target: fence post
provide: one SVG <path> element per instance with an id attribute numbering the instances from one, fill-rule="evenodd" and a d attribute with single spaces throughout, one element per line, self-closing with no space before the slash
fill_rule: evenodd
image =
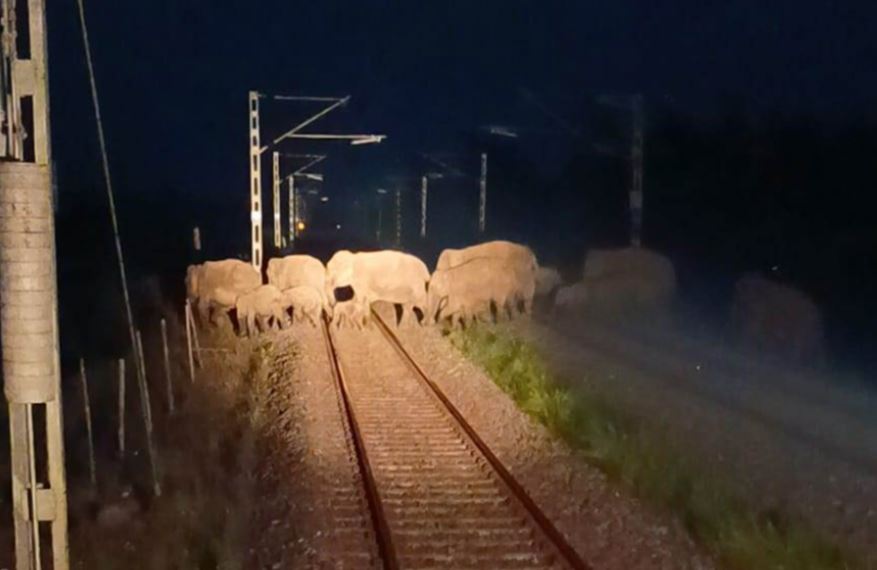
<path id="1" fill-rule="evenodd" d="M 145 356 L 142 343 L 142 337 L 139 329 L 136 333 L 137 343 L 137 350 L 139 354 L 140 370 L 140 374 L 138 380 L 141 402 L 142 413 L 146 429 L 147 444 L 153 481 L 154 491 L 155 496 L 161 496 L 161 488 L 158 475 L 157 459 L 155 451 L 153 436 L 153 425 L 151 413 L 151 404 L 146 379 Z"/>
<path id="2" fill-rule="evenodd" d="M 196 324 L 192 312 L 190 305 L 190 320 L 192 331 L 192 336 L 194 352 L 194 357 L 195 363 L 198 368 L 203 368 L 203 362 L 201 354 L 201 347 Z"/>
<path id="3" fill-rule="evenodd" d="M 166 383 L 169 413 L 173 414 L 175 410 L 175 405 L 170 363 L 167 334 L 166 320 L 162 317 L 161 322 L 161 331 L 163 348 L 164 368 Z"/>
<path id="4" fill-rule="evenodd" d="M 194 327 L 190 302 L 187 299 L 185 307 L 186 335 L 190 381 L 194 383 L 195 377 L 191 332 Z"/>
<path id="5" fill-rule="evenodd" d="M 83 400 L 84 414 L 87 429 L 89 464 L 89 473 L 92 490 L 96 491 L 97 487 L 96 468 L 90 402 L 85 365 L 84 359 L 80 357 L 80 376 Z"/>
<path id="6" fill-rule="evenodd" d="M 126 395 L 125 360 L 123 357 L 118 360 L 118 439 L 119 457 L 124 459 L 125 453 L 125 429 Z"/>

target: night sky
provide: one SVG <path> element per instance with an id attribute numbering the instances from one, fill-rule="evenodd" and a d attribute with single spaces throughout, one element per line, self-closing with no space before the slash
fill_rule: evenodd
<path id="1" fill-rule="evenodd" d="M 471 172 L 477 169 L 471 159 L 487 146 L 498 151 L 491 180 L 508 180 L 508 202 L 494 214 L 510 236 L 534 240 L 552 233 L 545 221 L 579 208 L 601 213 L 601 199 L 620 204 L 626 197 L 626 167 L 587 159 L 597 147 L 628 144 L 618 133 L 623 120 L 605 109 L 595 117 L 587 102 L 602 94 L 643 93 L 646 103 L 646 233 L 679 255 L 730 260 L 734 270 L 756 263 L 755 256 L 732 260 L 729 244 L 702 237 L 717 227 L 685 229 L 671 216 L 690 217 L 692 212 L 666 210 L 665 227 L 649 213 L 649 194 L 669 187 L 679 189 L 678 202 L 703 194 L 695 182 L 661 181 L 677 149 L 710 147 L 697 141 L 697 128 L 721 128 L 725 117 L 771 117 L 820 137 L 836 130 L 865 128 L 863 157 L 877 153 L 877 42 L 873 35 L 877 6 L 872 2 L 785 1 L 609 2 L 330 2 L 167 0 L 111 2 L 85 1 L 114 179 L 122 206 L 123 237 L 134 251 L 150 249 L 134 228 L 147 222 L 163 231 L 177 231 L 183 244 L 191 223 L 201 223 L 240 249 L 248 250 L 246 103 L 249 88 L 270 94 L 353 95 L 352 105 L 313 127 L 315 131 L 382 132 L 390 137 L 383 145 L 367 147 L 287 145 L 284 152 L 328 152 L 325 190 L 336 202 L 370 196 L 393 175 L 418 176 L 424 171 L 418 152 L 445 151 L 467 154 L 460 167 Z M 48 3 L 53 146 L 57 164 L 61 217 L 81 203 L 103 203 L 99 156 L 75 2 Z M 263 142 L 317 109 L 267 101 L 263 106 Z M 514 203 L 525 198 L 515 187 L 567 188 L 540 202 L 547 210 L 535 218 Z M 522 138 L 513 143 L 480 143 L 478 128 L 491 123 L 520 127 Z M 579 255 L 589 238 L 569 240 L 556 229 L 539 253 L 566 242 Z M 850 192 L 864 192 L 877 178 L 872 169 L 845 185 Z M 520 94 L 529 89 L 542 106 L 563 119 L 557 122 Z M 688 241 L 717 245 L 708 252 L 678 246 Z M 570 217 L 569 227 L 600 225 L 594 214 L 586 222 Z M 824 228 L 826 235 L 843 225 L 844 211 Z M 777 166 L 763 180 L 786 180 Z M 100 227 L 106 214 L 98 209 L 92 224 Z M 771 146 L 767 136 L 746 148 Z M 736 215 L 730 210 L 715 214 L 714 221 Z M 829 287 L 811 278 L 813 292 Z M 608 191 L 580 192 L 604 183 Z M 822 203 L 814 197 L 809 208 L 818 212 Z M 800 137 L 786 133 L 777 144 Z M 834 190 L 822 185 L 812 195 Z M 684 117 L 671 125 L 666 117 Z M 581 134 L 570 138 L 568 126 Z"/>
<path id="2" fill-rule="evenodd" d="M 539 112 L 522 104 L 516 89 L 528 87 L 561 113 L 585 92 L 643 92 L 647 101 L 662 100 L 693 112 L 709 112 L 727 98 L 740 97 L 756 108 L 810 113 L 839 120 L 873 112 L 877 93 L 877 44 L 872 36 L 877 7 L 871 2 L 790 1 L 606 2 L 401 2 L 212 2 L 205 0 L 159 0 L 147 2 L 86 2 L 113 166 L 123 191 L 147 192 L 167 183 L 193 195 L 234 196 L 246 188 L 245 104 L 248 88 L 270 93 L 353 94 L 355 104 L 338 120 L 342 129 L 388 132 L 395 151 L 447 149 L 459 131 L 490 122 L 521 123 Z M 98 173 L 81 40 L 73 1 L 49 4 L 51 75 L 55 148 L 63 180 Z M 285 123 L 272 125 L 268 116 L 264 130 L 281 129 Z"/>

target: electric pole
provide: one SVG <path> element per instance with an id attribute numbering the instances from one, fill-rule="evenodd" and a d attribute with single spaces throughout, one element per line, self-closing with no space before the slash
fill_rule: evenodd
<path id="1" fill-rule="evenodd" d="M 486 211 L 487 189 L 487 153 L 482 153 L 481 156 L 480 192 L 479 197 L 479 212 L 478 227 L 480 233 L 484 233 L 486 225 Z"/>
<path id="2" fill-rule="evenodd" d="M 2 27 L 0 85 L 4 118 L 0 166 L 0 321 L 3 358 L 4 393 L 8 404 L 11 462 L 11 491 L 16 570 L 41 570 L 43 561 L 51 558 L 53 570 L 68 570 L 67 505 L 60 378 L 56 250 L 52 194 L 45 16 L 44 0 L 28 0 L 25 11 L 20 0 L 2 0 Z M 41 555 L 43 528 L 48 523 L 51 535 L 51 557 Z M 21 112 L 22 99 L 30 99 L 32 110 L 30 122 Z M 24 38 L 26 58 L 20 58 L 16 48 Z M 26 151 L 32 145 L 32 163 Z M 27 15 L 20 23 L 16 15 Z"/>
<path id="3" fill-rule="evenodd" d="M 395 244 L 397 248 L 401 248 L 401 231 L 402 227 L 401 218 L 402 218 L 401 211 L 401 190 L 397 185 L 395 192 Z"/>
<path id="4" fill-rule="evenodd" d="M 640 94 L 632 96 L 631 101 L 633 120 L 631 155 L 631 184 L 629 200 L 631 231 L 631 245 L 637 248 L 641 246 L 641 239 L 643 210 L 643 148 L 644 144 L 643 123 L 643 100 Z"/>
<path id="5" fill-rule="evenodd" d="M 282 233 L 281 235 L 280 188 L 280 176 L 279 153 L 275 150 L 272 154 L 273 162 L 273 167 L 272 171 L 273 175 L 272 195 L 274 246 L 279 249 L 281 246 Z"/>
<path id="6" fill-rule="evenodd" d="M 259 114 L 259 94 L 255 91 L 249 91 L 249 137 L 250 159 L 251 237 L 251 263 L 257 270 L 261 271 L 262 261 L 262 234 L 261 187 L 261 172 L 260 168 L 261 156 Z"/>
<path id="7" fill-rule="evenodd" d="M 259 99 L 265 96 L 256 91 L 249 91 L 249 142 L 251 212 L 251 264 L 261 271 L 263 252 L 262 233 L 261 184 L 261 154 L 287 139 L 334 140 L 346 140 L 352 145 L 379 143 L 387 136 L 379 134 L 345 134 L 301 133 L 302 129 L 349 102 L 351 96 L 339 97 L 322 97 L 273 95 L 272 99 L 282 101 L 317 102 L 329 105 L 274 139 L 269 146 L 261 146 L 260 136 Z M 281 241 L 279 217 L 280 202 L 279 195 L 279 166 L 275 166 L 276 172 L 274 179 L 274 196 L 275 243 L 279 245 Z"/>
<path id="8" fill-rule="evenodd" d="M 428 182 L 428 177 L 424 175 L 421 180 L 421 217 L 420 234 L 421 238 L 425 238 L 427 234 L 427 204 Z"/>
<path id="9" fill-rule="evenodd" d="M 387 194 L 387 190 L 383 188 L 378 188 L 376 191 L 377 217 L 376 240 L 379 244 L 381 242 L 382 234 L 383 202 L 382 197 Z"/>
<path id="10" fill-rule="evenodd" d="M 288 216 L 289 240 L 290 246 L 294 245 L 296 234 L 295 226 L 296 218 L 296 193 L 294 175 L 288 175 Z"/>

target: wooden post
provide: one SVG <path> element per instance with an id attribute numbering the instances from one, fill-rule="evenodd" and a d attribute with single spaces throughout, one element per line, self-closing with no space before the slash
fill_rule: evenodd
<path id="1" fill-rule="evenodd" d="M 137 350 L 139 354 L 139 361 L 141 369 L 138 381 L 141 400 L 141 408 L 146 430 L 147 443 L 154 488 L 154 492 L 155 496 L 161 496 L 161 488 L 158 473 L 157 460 L 154 443 L 153 434 L 153 425 L 151 413 L 151 404 L 146 379 L 145 356 L 142 343 L 142 337 L 139 329 L 136 333 L 137 341 Z"/>
<path id="2" fill-rule="evenodd" d="M 185 307 L 186 334 L 190 381 L 194 383 L 195 377 L 195 373 L 191 332 L 194 327 L 190 302 L 187 299 Z"/>
<path id="3" fill-rule="evenodd" d="M 118 449 L 120 458 L 124 458 L 125 452 L 125 423 L 126 401 L 125 359 L 121 357 L 118 361 Z"/>
<path id="4" fill-rule="evenodd" d="M 201 347 L 196 324 L 190 307 L 190 320 L 192 331 L 193 348 L 194 358 L 194 362 L 198 368 L 203 368 L 203 361 L 201 355 Z"/>
<path id="5" fill-rule="evenodd" d="M 96 491 L 97 486 L 95 457 L 90 402 L 85 365 L 84 359 L 80 357 L 80 376 L 83 400 L 84 413 L 87 431 L 89 463 L 89 472 L 92 489 Z"/>
<path id="6" fill-rule="evenodd" d="M 163 317 L 161 320 L 161 329 L 163 349 L 164 364 L 164 368 L 166 383 L 169 413 L 173 414 L 175 410 L 175 405 L 173 387 L 168 346 L 166 321 Z"/>

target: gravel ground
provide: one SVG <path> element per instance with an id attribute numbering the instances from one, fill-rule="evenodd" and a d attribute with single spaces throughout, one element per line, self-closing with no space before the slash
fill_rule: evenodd
<path id="1" fill-rule="evenodd" d="M 464 357 L 433 328 L 411 328 L 401 334 L 403 342 L 418 362 L 447 395 L 577 550 L 597 569 L 650 569 L 715 568 L 714 560 L 692 541 L 680 523 L 672 517 L 654 512 L 607 480 L 603 474 L 529 418 L 479 369 Z"/>
<path id="2" fill-rule="evenodd" d="M 795 390 L 794 381 L 750 368 L 743 374 L 732 375 L 714 365 L 717 361 L 691 355 L 690 359 L 660 346 L 646 346 L 586 324 L 556 324 L 557 330 L 535 323 L 515 324 L 513 329 L 534 341 L 556 371 L 574 385 L 601 395 L 620 409 L 644 421 L 671 444 L 727 480 L 758 509 L 777 509 L 799 516 L 877 563 L 877 456 L 875 421 L 857 412 L 855 405 L 862 400 L 841 393 L 843 389 L 808 383 Z"/>
<path id="3" fill-rule="evenodd" d="M 262 515 L 257 568 L 370 568 L 375 560 L 369 522 L 361 516 L 365 512 L 360 493 L 361 485 L 338 402 L 334 382 L 320 331 L 309 326 L 296 326 L 273 336 L 274 352 L 267 379 L 267 415 L 263 419 L 274 433 L 274 444 L 266 455 L 261 471 L 262 491 L 259 501 L 265 505 Z"/>

